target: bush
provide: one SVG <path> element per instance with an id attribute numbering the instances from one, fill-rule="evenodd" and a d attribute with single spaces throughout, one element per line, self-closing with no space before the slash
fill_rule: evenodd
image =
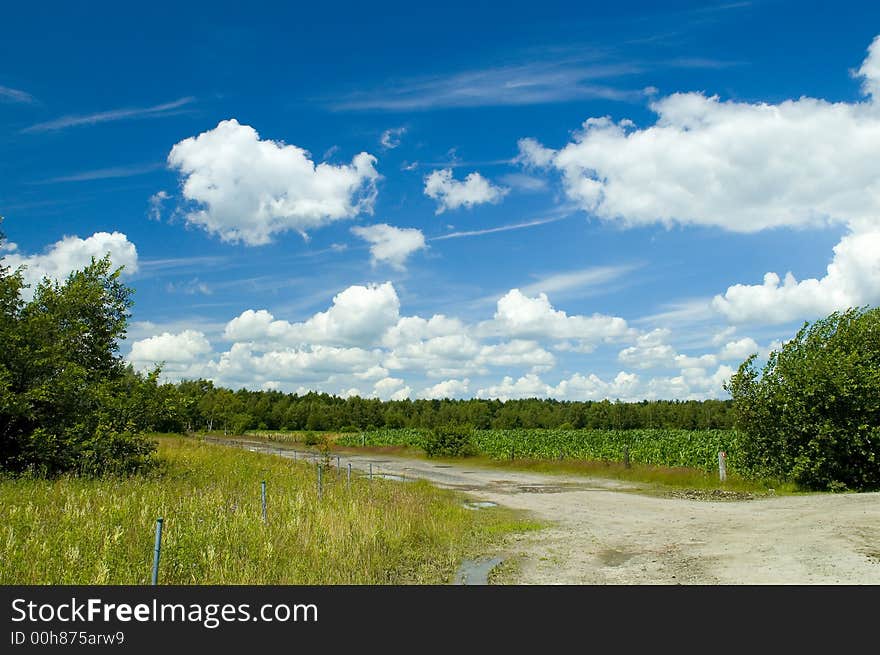
<path id="1" fill-rule="evenodd" d="M 310 446 L 322 446 L 328 444 L 328 439 L 327 435 L 322 433 L 316 432 L 308 432 L 305 436 L 304 440 L 304 444 Z"/>
<path id="2" fill-rule="evenodd" d="M 473 442 L 473 428 L 468 425 L 446 425 L 433 428 L 424 443 L 424 450 L 429 457 L 438 456 L 448 456 L 455 457 L 473 455 L 476 451 Z"/>
<path id="3" fill-rule="evenodd" d="M 780 351 L 772 352 L 759 377 L 755 364 L 755 354 L 743 362 L 726 387 L 732 395 L 739 437 L 740 468 L 755 476 L 792 480 L 805 488 L 835 490 L 864 490 L 880 488 L 880 309 L 854 308 L 805 325 Z"/>

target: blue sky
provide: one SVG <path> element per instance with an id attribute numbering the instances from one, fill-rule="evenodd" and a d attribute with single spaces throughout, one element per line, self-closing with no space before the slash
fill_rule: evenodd
<path id="1" fill-rule="evenodd" d="M 875 3 L 745 2 L 444 4 L 380 3 L 289 4 L 152 4 L 142 9 L 90 2 L 88 11 L 63 3 L 6 7 L 0 53 L 0 197 L 7 263 L 26 266 L 28 280 L 62 276 L 108 250 L 135 290 L 132 324 L 121 352 L 140 369 L 163 361 L 166 378 L 207 377 L 228 386 L 390 397 L 724 398 L 722 383 L 750 351 L 764 356 L 803 324 L 838 309 L 880 301 L 880 101 L 880 8 Z"/>

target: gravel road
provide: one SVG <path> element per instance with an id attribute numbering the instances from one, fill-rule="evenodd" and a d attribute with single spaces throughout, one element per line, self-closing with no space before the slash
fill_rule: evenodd
<path id="1" fill-rule="evenodd" d="M 351 462 L 353 469 L 367 471 L 372 462 L 374 474 L 424 478 L 439 486 L 467 492 L 476 501 L 488 501 L 526 512 L 551 525 L 546 529 L 511 537 L 496 555 L 519 562 L 509 583 L 521 584 L 880 584 L 880 493 L 772 496 L 746 500 L 714 501 L 658 496 L 639 484 L 604 479 L 510 471 L 459 464 L 449 464 L 389 455 L 342 453 L 342 467 Z M 277 451 L 256 443 L 246 444 L 250 449 Z"/>

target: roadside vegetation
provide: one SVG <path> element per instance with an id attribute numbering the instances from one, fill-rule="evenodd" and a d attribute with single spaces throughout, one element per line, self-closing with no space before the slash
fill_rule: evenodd
<path id="1" fill-rule="evenodd" d="M 797 492 L 800 488 L 796 484 L 776 478 L 745 477 L 729 466 L 726 481 L 720 481 L 717 460 L 717 442 L 710 438 L 707 444 L 700 445 L 694 450 L 707 452 L 705 460 L 713 461 L 703 466 L 681 462 L 686 444 L 699 444 L 706 435 L 699 431 L 682 431 L 680 449 L 672 448 L 666 443 L 675 463 L 664 461 L 655 454 L 654 461 L 643 461 L 637 449 L 626 462 L 623 445 L 627 444 L 628 435 L 611 431 L 566 431 L 564 438 L 568 443 L 583 441 L 586 445 L 564 451 L 558 448 L 560 435 L 550 430 L 524 430 L 520 431 L 484 431 L 473 431 L 467 456 L 467 466 L 493 467 L 500 470 L 527 471 L 550 474 L 565 474 L 607 478 L 651 485 L 658 491 L 692 490 L 719 491 L 753 494 L 776 494 Z M 438 461 L 451 463 L 461 456 L 449 453 L 429 455 L 425 443 L 431 440 L 432 431 L 416 430 L 381 430 L 364 433 L 333 433 L 249 431 L 242 438 L 289 448 L 308 450 L 311 443 L 320 442 L 319 450 L 326 452 L 352 450 L 367 453 L 395 454 L 414 458 L 430 457 Z M 510 444 L 528 442 L 528 447 L 511 450 Z M 496 448 L 489 453 L 481 449 L 487 444 L 495 444 Z M 642 438 L 650 441 L 652 435 L 647 431 Z M 732 430 L 726 437 L 734 439 Z M 597 442 L 605 446 L 596 449 Z"/>
<path id="2" fill-rule="evenodd" d="M 127 477 L 107 476 L 99 478 L 67 475 L 54 478 L 0 477 L 0 584 L 149 584 L 151 571 L 155 522 L 158 517 L 165 519 L 159 584 L 434 584 L 448 583 L 462 559 L 483 552 L 507 533 L 537 527 L 501 507 L 474 511 L 462 507 L 463 497 L 419 481 L 403 483 L 354 475 L 349 489 L 346 472 L 324 469 L 322 499 L 318 499 L 316 467 L 312 464 L 200 442 L 196 439 L 168 436 L 158 439 L 157 465 L 151 472 Z M 267 523 L 262 523 L 260 482 L 267 482 Z"/>
<path id="3" fill-rule="evenodd" d="M 880 308 L 853 308 L 803 326 L 796 336 L 771 355 L 762 370 L 757 369 L 754 355 L 743 362 L 728 384 L 741 435 L 738 448 L 739 469 L 749 476 L 772 476 L 790 480 L 810 489 L 845 490 L 880 489 Z"/>

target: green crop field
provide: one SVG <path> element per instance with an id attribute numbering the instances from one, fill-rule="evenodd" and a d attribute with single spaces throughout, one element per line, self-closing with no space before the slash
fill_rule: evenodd
<path id="1" fill-rule="evenodd" d="M 462 558 L 479 550 L 502 533 L 530 526 L 515 520 L 510 512 L 496 508 L 475 513 L 464 508 L 458 495 L 419 482 L 403 483 L 354 477 L 350 489 L 344 476 L 325 470 L 323 498 L 318 500 L 316 468 L 311 464 L 175 437 L 158 439 L 163 469 L 150 475 L 96 479 L 69 477 L 46 479 L 0 477 L 0 584 L 149 584 L 156 517 L 165 518 L 159 584 L 346 584 L 441 583 L 449 580 Z M 268 522 L 262 523 L 260 481 L 267 481 Z"/>
<path id="2" fill-rule="evenodd" d="M 565 459 L 611 461 L 622 461 L 627 447 L 631 463 L 653 465 L 695 468 L 708 471 L 717 470 L 719 450 L 727 453 L 728 470 L 736 472 L 736 432 L 725 430 L 704 430 L 700 431 L 663 429 L 606 430 L 517 429 L 504 430 L 475 430 L 474 442 L 480 453 L 495 459 L 516 458 L 539 459 Z M 430 431 L 417 429 L 384 429 L 370 432 L 344 435 L 336 441 L 339 445 L 358 446 L 406 446 L 422 448 Z"/>

